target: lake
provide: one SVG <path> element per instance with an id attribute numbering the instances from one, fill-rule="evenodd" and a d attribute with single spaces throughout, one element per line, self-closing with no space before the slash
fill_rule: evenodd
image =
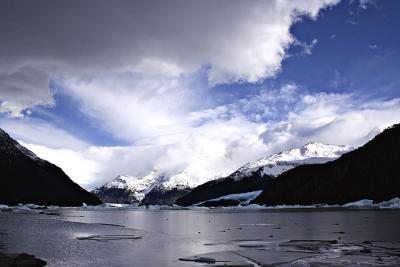
<path id="1" fill-rule="evenodd" d="M 63 208 L 51 210 L 14 210 L 10 212 L 0 212 L 0 250 L 4 252 L 25 252 L 46 260 L 50 266 L 211 266 L 217 266 L 231 262 L 241 262 L 250 266 L 262 266 L 279 263 L 283 266 L 308 266 L 314 262 L 318 265 L 333 264 L 352 265 L 356 264 L 375 265 L 379 264 L 396 266 L 400 264 L 400 210 L 358 210 L 335 208 L 285 209 L 281 210 L 257 209 L 201 209 L 197 210 L 129 209 L 115 209 L 101 210 L 86 208 Z M 206 261 L 216 259 L 215 263 L 202 263 L 190 261 L 183 261 L 178 259 Z M 186 258 L 197 255 L 197 258 Z"/>

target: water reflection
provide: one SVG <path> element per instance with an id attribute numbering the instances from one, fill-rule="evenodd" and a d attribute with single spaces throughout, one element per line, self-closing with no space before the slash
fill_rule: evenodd
<path id="1" fill-rule="evenodd" d="M 395 241 L 400 240 L 398 225 L 400 221 L 400 211 L 362 210 L 357 211 L 335 210 L 268 211 L 262 210 L 239 211 L 229 210 L 207 210 L 203 211 L 179 210 L 152 211 L 146 210 L 123 210 L 91 211 L 62 209 L 59 215 L 0 213 L 0 232 L 6 235 L 0 235 L 0 244 L 7 244 L 7 250 L 15 252 L 26 252 L 47 260 L 51 264 L 58 266 L 72 266 L 76 265 L 93 266 L 115 265 L 120 266 L 193 266 L 193 263 L 179 262 L 178 258 L 205 253 L 239 249 L 249 249 L 251 245 L 264 246 L 291 240 L 340 240 L 340 242 L 361 242 L 367 240 L 378 240 Z M 125 239 L 102 242 L 88 239 L 78 240 L 81 236 L 140 236 L 141 239 L 133 240 Z"/>

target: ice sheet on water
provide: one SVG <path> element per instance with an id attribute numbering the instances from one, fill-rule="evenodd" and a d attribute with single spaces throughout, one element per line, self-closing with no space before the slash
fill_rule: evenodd
<path id="1" fill-rule="evenodd" d="M 386 201 L 376 203 L 375 204 L 373 200 L 365 199 L 354 202 L 348 203 L 342 206 L 342 207 L 349 208 L 364 208 L 383 209 L 399 209 L 400 207 L 400 198 L 393 198 L 393 199 Z"/>
<path id="2" fill-rule="evenodd" d="M 254 191 L 242 193 L 233 194 L 225 195 L 220 197 L 207 200 L 207 201 L 211 201 L 230 200 L 235 200 L 240 201 L 240 203 L 243 207 L 243 205 L 247 205 L 254 199 L 263 191 L 261 190 L 256 190 L 258 191 Z M 201 202 L 193 205 L 193 206 L 197 206 L 202 203 L 204 203 L 205 202 Z"/>
<path id="3" fill-rule="evenodd" d="M 372 208 L 374 207 L 373 200 L 365 199 L 364 199 L 357 201 L 348 203 L 343 205 L 342 207 L 349 208 Z"/>
<path id="4" fill-rule="evenodd" d="M 0 204 L 0 210 L 7 210 L 11 208 L 7 205 L 4 205 Z"/>
<path id="5" fill-rule="evenodd" d="M 400 207 L 400 198 L 394 198 L 388 201 L 379 203 L 379 208 L 384 209 L 399 209 Z"/>
<path id="6" fill-rule="evenodd" d="M 189 208 L 187 208 L 176 205 L 153 205 L 147 206 L 141 205 L 141 206 L 136 203 L 134 204 L 128 204 L 108 203 L 104 203 L 99 205 L 94 206 L 86 205 L 79 207 L 79 209 L 88 210 L 117 210 L 115 209 L 122 210 L 185 210 Z"/>
<path id="7" fill-rule="evenodd" d="M 87 204 L 82 205 L 79 209 L 88 210 L 101 210 L 120 209 L 131 209 L 138 208 L 138 204 L 128 204 L 106 203 L 102 203 L 104 204 L 96 205 L 85 205 Z"/>
<path id="8" fill-rule="evenodd" d="M 189 208 L 176 205 L 168 206 L 170 205 L 159 205 L 141 206 L 137 204 L 104 203 L 96 206 L 92 206 L 84 204 L 80 207 L 69 207 L 47 206 L 32 204 L 20 204 L 16 206 L 11 206 L 0 204 L 0 210 L 27 211 L 41 210 L 43 209 L 52 210 L 68 208 L 88 210 L 111 210 L 115 209 L 124 210 L 186 210 L 208 210 L 211 208 L 194 206 Z M 324 208 L 339 208 L 337 207 L 356 209 L 400 209 L 400 198 L 399 197 L 386 201 L 376 203 L 372 200 L 366 199 L 348 203 L 341 206 L 337 205 L 323 205 L 319 204 L 313 205 L 286 205 L 266 206 L 255 204 L 246 205 L 242 203 L 241 205 L 230 207 L 221 207 L 221 209 L 301 209 Z M 252 192 L 241 194 L 234 194 L 223 197 L 233 197 L 227 199 L 235 199 L 234 197 L 247 196 L 255 196 L 259 191 Z M 217 199 L 222 199 L 222 197 Z"/>

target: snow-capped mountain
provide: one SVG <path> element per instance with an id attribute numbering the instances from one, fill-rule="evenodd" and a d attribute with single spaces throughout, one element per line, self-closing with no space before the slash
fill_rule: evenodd
<path id="1" fill-rule="evenodd" d="M 344 146 L 329 145 L 316 142 L 312 142 L 300 147 L 291 149 L 256 160 L 249 162 L 227 177 L 207 182 L 195 188 L 188 194 L 177 200 L 177 204 L 185 206 L 191 205 L 227 195 L 245 193 L 264 189 L 277 176 L 284 172 L 300 165 L 307 164 L 324 163 L 335 159 L 354 149 L 352 147 Z"/>
<path id="2" fill-rule="evenodd" d="M 375 202 L 380 202 L 395 198 L 400 195 L 400 181 L 399 177 L 400 169 L 399 165 L 400 155 L 400 123 L 388 128 L 364 145 L 332 162 L 320 166 L 314 165 L 303 166 L 305 168 L 296 168 L 291 171 L 285 172 L 276 179 L 255 199 L 252 202 L 256 204 L 277 205 L 308 205 L 317 203 L 330 204 L 328 205 L 337 204 L 341 205 L 361 199 L 369 199 Z"/>
<path id="3" fill-rule="evenodd" d="M 344 153 L 352 150 L 352 148 L 344 146 L 327 145 L 317 142 L 306 144 L 302 147 L 289 150 L 250 162 L 245 165 L 227 177 L 226 176 L 230 173 L 220 174 L 205 170 L 195 172 L 200 175 L 194 175 L 190 169 L 178 170 L 171 173 L 166 173 L 154 170 L 148 175 L 141 177 L 136 177 L 125 175 L 120 175 L 113 180 L 92 191 L 105 202 L 130 203 L 155 204 L 172 204 L 179 198 L 189 193 L 192 189 L 205 184 L 210 181 L 216 182 L 228 179 L 240 180 L 245 178 L 247 186 L 253 183 L 255 184 L 248 190 L 246 186 L 242 187 L 247 192 L 263 189 L 264 183 L 267 179 L 260 181 L 253 181 L 249 182 L 247 178 L 255 176 L 263 177 L 268 176 L 274 177 L 285 171 L 302 164 L 321 163 L 335 159 Z M 256 189 L 250 191 L 254 186 Z"/>
<path id="4" fill-rule="evenodd" d="M 174 172 L 167 173 L 154 170 L 147 175 L 142 177 L 137 177 L 126 175 L 120 175 L 111 181 L 92 191 L 95 194 L 105 202 L 114 203 L 141 203 L 146 205 L 167 204 L 173 204 L 176 199 L 188 193 L 193 188 L 210 180 L 213 180 L 227 174 L 228 173 L 218 173 L 207 171 L 196 172 L 199 176 L 194 175 L 190 169 L 185 169 L 182 171 L 178 170 Z"/>
<path id="5" fill-rule="evenodd" d="M 158 178 L 155 172 L 151 172 L 149 175 L 142 177 L 137 177 L 125 175 L 119 175 L 114 179 L 100 187 L 94 190 L 93 189 L 93 193 L 100 197 L 103 201 L 107 202 L 120 203 L 137 203 L 143 200 L 146 194 L 155 186 L 155 182 Z"/>
<path id="6" fill-rule="evenodd" d="M 303 164 L 323 163 L 337 158 L 343 154 L 355 149 L 348 146 L 340 146 L 325 144 L 318 142 L 312 142 L 300 147 L 291 149 L 275 154 L 247 163 L 232 174 L 234 179 L 239 179 L 246 177 L 259 170 L 263 172 L 265 175 L 276 176 L 290 169 Z"/>

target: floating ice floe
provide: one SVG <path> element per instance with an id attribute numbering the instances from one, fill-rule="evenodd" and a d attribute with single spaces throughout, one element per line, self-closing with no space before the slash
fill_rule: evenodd
<path id="1" fill-rule="evenodd" d="M 196 206 L 184 207 L 177 205 L 159 205 L 141 206 L 137 204 L 128 204 L 106 203 L 94 206 L 84 204 L 80 207 L 69 207 L 47 206 L 32 204 L 20 204 L 16 206 L 11 206 L 0 204 L 0 211 L 32 211 L 45 209 L 48 210 L 65 209 L 92 210 L 98 211 L 105 210 L 155 210 L 153 211 L 162 210 L 208 210 L 212 209 L 235 210 L 262 209 L 271 209 L 275 210 L 284 209 L 302 209 L 325 208 L 337 208 L 360 209 L 400 209 L 400 198 L 397 197 L 387 201 L 376 203 L 372 200 L 366 199 L 348 203 L 341 206 L 339 205 L 325 205 L 321 204 L 313 205 L 285 205 L 267 206 L 255 204 L 248 204 L 250 205 L 241 204 L 237 206 L 225 207 L 217 207 L 213 208 Z M 229 195 L 234 199 L 233 197 L 241 197 L 238 195 L 249 197 L 256 195 L 258 191 L 241 194 L 235 194 Z"/>
<path id="2" fill-rule="evenodd" d="M 348 203 L 343 205 L 342 207 L 349 208 L 372 208 L 374 207 L 373 202 L 373 200 L 365 199 L 364 199 L 357 201 Z"/>
<path id="3" fill-rule="evenodd" d="M 347 208 L 354 208 L 373 209 L 399 209 L 400 207 L 400 198 L 393 198 L 392 200 L 376 203 L 375 204 L 373 200 L 365 199 L 354 202 L 348 203 L 342 206 L 342 207 Z"/>
<path id="4" fill-rule="evenodd" d="M 84 205 L 78 208 L 78 209 L 87 210 L 187 210 L 190 208 L 183 207 L 176 205 L 151 205 L 147 206 L 135 204 L 126 204 L 108 203 L 104 203 L 99 205 L 94 206 L 88 205 Z"/>
<path id="5" fill-rule="evenodd" d="M 119 209 L 126 209 L 135 208 L 139 205 L 135 204 L 130 205 L 128 204 L 118 204 L 106 203 L 102 203 L 104 204 L 96 205 L 87 205 L 85 204 L 80 207 L 80 209 L 87 210 L 102 210 Z"/>
<path id="6" fill-rule="evenodd" d="M 349 243 L 343 243 L 336 240 L 291 240 L 276 242 L 271 242 L 258 240 L 250 241 L 233 243 L 231 250 L 213 252 L 204 254 L 193 255 L 188 257 L 179 258 L 180 261 L 188 261 L 210 263 L 212 264 L 202 266 L 234 266 L 238 267 L 257 266 L 361 266 L 400 266 L 400 258 L 397 253 L 400 247 L 400 242 L 365 241 L 360 243 L 355 242 Z"/>
<path id="7" fill-rule="evenodd" d="M 217 198 L 209 199 L 209 200 L 194 204 L 194 206 L 197 206 L 205 202 L 211 201 L 230 200 L 235 200 L 240 201 L 240 205 L 247 205 L 254 199 L 262 192 L 262 190 L 258 190 L 256 191 L 249 192 L 243 193 L 231 194 L 222 196 Z"/>
<path id="8" fill-rule="evenodd" d="M 8 210 L 11 208 L 7 205 L 4 205 L 0 204 L 0 210 Z"/>
<path id="9" fill-rule="evenodd" d="M 78 240 L 89 240 L 106 242 L 107 241 L 111 241 L 130 240 L 141 239 L 142 237 L 143 236 L 133 235 L 91 235 L 89 236 L 85 236 L 77 237 Z"/>
<path id="10" fill-rule="evenodd" d="M 384 209 L 399 209 L 400 207 L 400 198 L 394 198 L 388 201 L 379 203 L 379 208 Z"/>

